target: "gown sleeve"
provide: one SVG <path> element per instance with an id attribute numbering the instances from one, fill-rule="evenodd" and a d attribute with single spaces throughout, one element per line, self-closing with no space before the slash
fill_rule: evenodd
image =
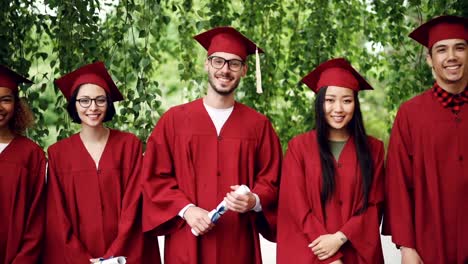
<path id="1" fill-rule="evenodd" d="M 143 178 L 143 231 L 151 231 L 156 235 L 165 235 L 179 229 L 185 223 L 178 215 L 181 209 L 192 202 L 183 191 L 179 189 L 179 184 L 176 178 L 174 168 L 174 158 L 172 154 L 172 148 L 174 141 L 173 117 L 171 109 L 161 117 L 149 138 L 147 144 L 147 148 L 144 156 L 142 172 Z"/>
<path id="2" fill-rule="evenodd" d="M 258 147 L 257 152 L 256 169 L 255 167 L 256 175 L 254 185 L 252 192 L 258 195 L 262 208 L 260 217 L 258 217 L 257 226 L 262 235 L 267 239 L 271 241 L 276 241 L 277 209 L 279 178 L 281 167 L 282 150 L 279 140 L 271 124 L 268 120 L 265 120 L 263 125 Z"/>
<path id="3" fill-rule="evenodd" d="M 413 186 L 412 163 L 411 132 L 405 112 L 400 109 L 396 117 L 392 130 L 390 138 L 387 157 L 385 190 L 386 196 L 386 203 L 384 217 L 383 234 L 392 236 L 393 242 L 398 245 L 413 248 L 415 247 L 414 230 Z"/>
<path id="4" fill-rule="evenodd" d="M 375 242 L 380 241 L 375 237 L 379 235 L 379 228 L 381 220 L 382 211 L 384 196 L 384 150 L 383 143 L 379 141 L 377 150 L 374 155 L 374 170 L 373 181 L 371 187 L 371 191 L 369 195 L 368 207 L 362 214 L 357 212 L 342 226 L 341 230 L 346 236 L 348 240 L 360 255 L 369 263 L 376 263 L 378 262 L 372 259 L 375 254 L 374 247 L 376 249 Z"/>
<path id="5" fill-rule="evenodd" d="M 63 185 L 57 172 L 58 170 L 55 164 L 56 155 L 63 155 L 50 150 L 49 149 L 48 180 L 48 191 L 52 193 L 50 198 L 54 202 L 53 206 L 55 209 L 55 220 L 54 224 L 58 224 L 55 227 L 55 233 L 59 234 L 61 242 L 60 243 L 64 245 L 64 255 L 68 264 L 81 263 L 89 263 L 89 259 L 93 257 L 89 253 L 83 244 L 75 234 L 72 226 L 65 202 L 65 195 Z"/>
<path id="6" fill-rule="evenodd" d="M 295 142 L 291 142 L 288 147 L 283 163 L 282 171 L 281 192 L 281 201 L 284 203 L 282 207 L 286 210 L 286 215 L 290 216 L 292 220 L 299 228 L 307 238 L 308 242 L 310 243 L 322 235 L 328 234 L 329 233 L 324 226 L 317 218 L 309 203 L 307 198 L 308 196 L 306 188 L 304 168 L 300 154 L 296 146 Z M 342 254 L 339 250 L 335 255 L 323 261 L 319 261 L 316 257 L 317 263 L 330 263 L 342 257 Z"/>
<path id="7" fill-rule="evenodd" d="M 35 263 L 39 257 L 41 250 L 44 231 L 45 215 L 45 194 L 44 190 L 45 186 L 45 179 L 46 161 L 45 156 L 42 150 L 38 148 L 32 155 L 31 160 L 29 165 L 30 169 L 28 177 L 29 182 L 27 192 L 31 195 L 28 204 L 31 206 L 26 210 L 27 214 L 24 216 L 26 219 L 26 225 L 21 245 L 22 245 L 12 263 L 13 264 L 22 264 Z"/>
<path id="8" fill-rule="evenodd" d="M 142 147 L 141 143 L 135 136 L 125 151 L 128 156 L 123 161 L 123 168 L 128 168 L 126 175 L 124 175 L 125 183 L 125 189 L 122 201 L 122 211 L 119 222 L 117 236 L 109 248 L 104 256 L 106 258 L 113 256 L 128 256 L 129 253 L 138 254 L 138 252 L 131 252 L 138 241 L 141 225 L 140 226 L 141 220 L 138 215 L 141 213 L 141 206 L 140 172 L 142 161 Z"/>

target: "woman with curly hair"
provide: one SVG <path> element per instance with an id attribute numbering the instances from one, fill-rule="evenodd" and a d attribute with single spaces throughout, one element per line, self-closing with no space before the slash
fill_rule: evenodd
<path id="1" fill-rule="evenodd" d="M 22 83 L 31 83 L 31 82 L 5 66 L 0 65 L 0 186 L 0 217 L 1 221 L 0 228 L 0 263 L 36 263 L 41 250 L 41 243 L 43 235 L 44 217 L 44 192 L 46 160 L 43 150 L 35 143 L 24 136 L 25 130 L 33 124 L 33 116 L 26 103 L 19 98 L 18 85 Z"/>

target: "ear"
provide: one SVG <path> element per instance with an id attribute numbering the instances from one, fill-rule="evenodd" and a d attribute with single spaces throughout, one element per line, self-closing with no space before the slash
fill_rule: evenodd
<path id="1" fill-rule="evenodd" d="M 208 57 L 205 61 L 204 68 L 206 72 L 209 72 L 209 69 L 210 63 L 208 59 Z"/>
<path id="2" fill-rule="evenodd" d="M 241 77 L 245 77 L 246 74 L 248 69 L 248 65 L 246 64 L 244 64 L 244 67 L 242 67 Z"/>
<path id="3" fill-rule="evenodd" d="M 430 53 L 428 52 L 426 55 L 426 61 L 430 68 L 434 68 L 433 67 L 432 57 Z"/>

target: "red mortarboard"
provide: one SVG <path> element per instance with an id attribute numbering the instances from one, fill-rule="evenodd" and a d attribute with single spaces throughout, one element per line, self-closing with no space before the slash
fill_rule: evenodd
<path id="1" fill-rule="evenodd" d="M 427 47 L 427 48 L 431 48 L 435 43 L 441 40 L 448 39 L 461 39 L 468 40 L 468 31 L 467 27 L 468 23 L 468 18 L 447 15 L 437 17 L 423 24 L 411 32 L 409 36 L 421 44 Z"/>
<path id="2" fill-rule="evenodd" d="M 10 89 L 17 93 L 18 89 L 18 85 L 21 83 L 31 84 L 33 82 L 27 79 L 3 65 L 0 65 L 0 87 L 5 87 Z"/>
<path id="3" fill-rule="evenodd" d="M 329 60 L 321 64 L 303 78 L 301 81 L 309 87 L 313 91 L 316 93 L 320 90 L 319 89 L 325 86 L 337 86 L 342 87 L 349 88 L 355 91 L 366 90 L 373 90 L 372 86 L 354 69 L 348 61 L 342 58 L 338 58 Z"/>
<path id="4" fill-rule="evenodd" d="M 73 93 L 80 85 L 85 84 L 94 84 L 99 86 L 103 88 L 110 96 L 113 102 L 118 101 L 124 100 L 122 95 L 113 81 L 106 68 L 103 62 L 96 62 L 94 63 L 85 65 L 72 72 L 69 73 L 55 80 L 55 84 L 57 85 L 64 95 L 69 102 Z"/>
<path id="5" fill-rule="evenodd" d="M 242 61 L 246 59 L 248 55 L 255 54 L 257 48 L 259 53 L 263 53 L 263 51 L 254 43 L 235 29 L 231 27 L 219 27 L 212 29 L 195 36 L 194 37 L 208 52 L 208 56 L 215 52 L 222 52 L 231 53 L 237 55 L 242 58 Z"/>

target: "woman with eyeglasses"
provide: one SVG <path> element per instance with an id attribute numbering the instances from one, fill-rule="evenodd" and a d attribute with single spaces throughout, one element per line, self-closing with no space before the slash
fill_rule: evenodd
<path id="1" fill-rule="evenodd" d="M 142 145 L 139 139 L 133 134 L 104 127 L 104 122 L 111 120 L 116 113 L 113 103 L 124 99 L 102 62 L 97 62 L 82 67 L 54 81 L 68 101 L 67 110 L 73 122 L 81 124 L 81 131 L 52 145 L 48 150 L 49 164 L 46 238 L 47 244 L 44 256 L 44 263 L 93 263 L 114 256 L 126 256 L 128 263 L 160 263 L 157 240 L 148 240 L 143 235 L 141 228 L 141 210 L 140 171 L 142 159 Z"/>
<path id="2" fill-rule="evenodd" d="M 22 83 L 28 84 L 32 82 L 4 66 L 0 65 L 0 220 L 0 263 L 37 263 L 42 246 L 43 230 L 45 216 L 44 195 L 46 159 L 42 148 L 25 136 L 26 129 L 33 124 L 33 115 L 24 100 L 20 99 L 18 86 Z"/>
<path id="3" fill-rule="evenodd" d="M 346 264 L 383 263 L 383 258 L 379 232 L 383 199 L 383 170 L 384 148 L 382 142 L 366 134 L 363 123 L 358 96 L 360 90 L 373 89 L 366 81 L 345 59 L 333 59 L 321 64 L 301 80 L 316 93 L 315 105 L 316 129 L 295 137 L 289 142 L 288 149 L 283 162 L 279 201 L 277 255 L 278 264 L 291 263 L 302 264 L 319 263 Z"/>

